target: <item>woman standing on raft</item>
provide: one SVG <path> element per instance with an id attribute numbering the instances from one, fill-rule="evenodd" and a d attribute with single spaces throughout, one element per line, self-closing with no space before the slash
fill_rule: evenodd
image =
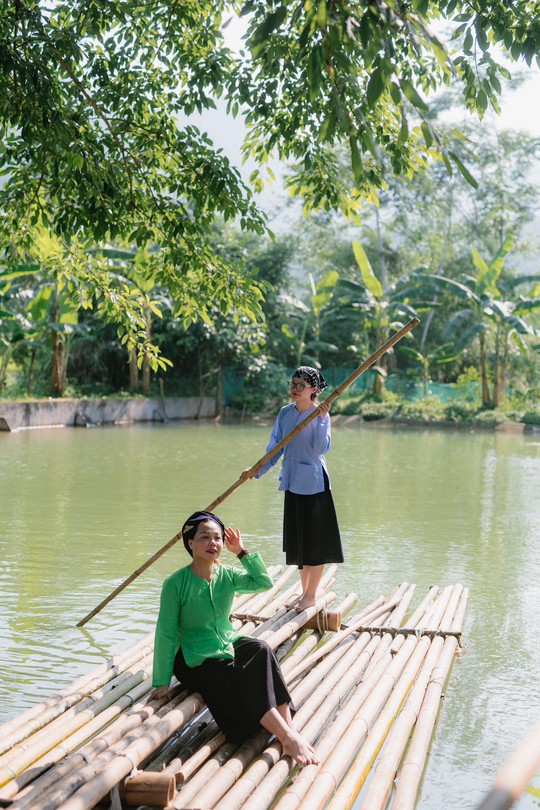
<path id="1" fill-rule="evenodd" d="M 239 635 L 228 620 L 235 593 L 253 593 L 268 590 L 273 584 L 262 559 L 258 553 L 250 553 L 244 548 L 240 532 L 231 528 L 226 528 L 218 516 L 202 510 L 191 515 L 182 528 L 184 546 L 193 559 L 191 564 L 176 571 L 163 584 L 155 639 L 152 699 L 166 697 L 173 672 L 182 685 L 201 694 L 212 715 L 229 742 L 242 743 L 263 727 L 281 742 L 284 754 L 290 756 L 301 765 L 319 764 L 312 748 L 292 725 L 291 698 L 275 653 L 264 640 Z M 242 568 L 222 565 L 218 561 L 224 546 L 241 561 Z"/>
<path id="2" fill-rule="evenodd" d="M 317 395 L 327 387 L 327 382 L 318 370 L 308 366 L 300 366 L 294 372 L 288 385 L 293 402 L 279 411 L 266 452 L 274 447 L 317 407 L 321 409 L 320 416 L 314 419 L 278 453 L 274 456 L 255 474 L 255 478 L 261 477 L 283 456 L 279 490 L 285 491 L 284 502 L 283 543 L 287 565 L 298 565 L 303 591 L 294 607 L 298 612 L 315 604 L 325 563 L 343 563 L 343 555 L 339 530 L 326 463 L 325 454 L 331 446 L 330 403 L 317 403 Z M 248 469 L 241 476 L 247 478 Z"/>

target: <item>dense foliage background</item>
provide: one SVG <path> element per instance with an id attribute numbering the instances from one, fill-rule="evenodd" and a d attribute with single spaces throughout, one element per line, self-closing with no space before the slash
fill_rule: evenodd
<path id="1" fill-rule="evenodd" d="M 0 166 L 5 180 L 0 188 L 0 396 L 95 395 L 123 392 L 217 395 L 220 402 L 252 412 L 286 397 L 285 378 L 299 361 L 319 366 L 338 382 L 398 326 L 416 314 L 422 319 L 412 338 L 383 361 L 347 409 L 373 399 L 372 414 L 396 410 L 394 396 L 429 396 L 430 383 L 463 384 L 463 408 L 506 408 L 522 414 L 535 411 L 539 388 L 540 268 L 532 224 L 538 212 L 538 139 L 521 132 L 497 132 L 481 121 L 486 109 L 497 108 L 501 85 L 511 77 L 498 54 L 530 64 L 537 55 L 540 27 L 538 4 L 418 0 L 377 2 L 220 2 L 153 0 L 143 6 L 130 0 L 44 3 L 34 0 L 12 0 L 0 11 Z M 247 180 L 189 115 L 214 108 L 222 97 L 231 115 L 245 119 L 244 155 L 255 167 Z M 273 234 L 255 196 L 272 178 L 271 159 L 286 164 L 281 216 Z M 241 51 L 227 45 L 227 24 L 236 12 L 245 18 L 246 37 Z M 457 129 L 447 112 L 461 109 L 478 114 Z"/>

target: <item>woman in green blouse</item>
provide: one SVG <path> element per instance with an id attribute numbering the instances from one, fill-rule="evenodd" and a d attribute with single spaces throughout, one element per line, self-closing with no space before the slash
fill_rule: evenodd
<path id="1" fill-rule="evenodd" d="M 201 694 L 218 725 L 230 742 L 244 742 L 262 726 L 281 742 L 284 754 L 291 756 L 301 765 L 319 764 L 312 748 L 299 734 L 292 724 L 291 698 L 278 662 L 272 649 L 262 640 L 241 635 L 234 630 L 229 617 L 235 593 L 251 593 L 268 590 L 273 584 L 262 559 L 258 553 L 250 553 L 244 548 L 239 530 L 225 528 L 219 517 L 209 512 L 194 512 L 182 527 L 183 544 L 192 558 L 191 564 L 175 572 L 164 582 L 155 639 L 152 699 L 167 695 L 172 674 L 185 686 Z M 242 569 L 222 564 L 218 561 L 224 545 L 241 561 Z"/>

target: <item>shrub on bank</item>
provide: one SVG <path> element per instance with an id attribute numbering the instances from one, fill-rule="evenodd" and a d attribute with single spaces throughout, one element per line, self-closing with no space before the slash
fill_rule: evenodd
<path id="1" fill-rule="evenodd" d="M 506 421 L 520 421 L 530 425 L 540 425 L 540 409 L 523 412 L 515 407 L 515 403 L 507 401 L 498 409 L 484 410 L 479 402 L 473 402 L 467 398 L 459 398 L 444 403 L 437 397 L 431 396 L 413 400 L 403 400 L 396 395 L 388 392 L 379 397 L 367 394 L 351 397 L 346 396 L 337 400 L 333 407 L 333 413 L 347 415 L 360 415 L 366 421 L 394 418 L 418 422 L 434 423 L 441 422 L 467 423 L 483 425 L 496 425 Z"/>

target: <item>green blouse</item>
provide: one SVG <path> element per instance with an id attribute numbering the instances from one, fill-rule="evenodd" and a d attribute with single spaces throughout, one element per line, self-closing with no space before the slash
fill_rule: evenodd
<path id="1" fill-rule="evenodd" d="M 253 593 L 268 590 L 273 584 L 262 559 L 258 553 L 253 553 L 240 559 L 244 570 L 229 565 L 216 565 L 210 582 L 198 577 L 189 566 L 180 569 L 171 575 L 163 584 L 155 638 L 153 673 L 153 686 L 169 685 L 172 676 L 175 657 L 180 645 L 188 667 L 199 666 L 207 657 L 234 659 L 233 642 L 242 635 L 232 627 L 229 617 L 235 593 Z"/>

